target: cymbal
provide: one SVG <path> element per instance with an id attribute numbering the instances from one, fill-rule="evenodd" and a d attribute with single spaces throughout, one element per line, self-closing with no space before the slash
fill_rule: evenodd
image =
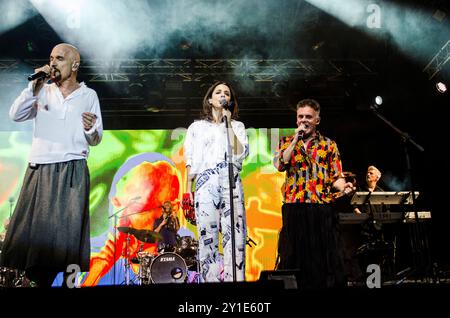
<path id="1" fill-rule="evenodd" d="M 356 173 L 355 175 L 353 172 L 343 172 L 343 175 L 346 177 L 356 177 Z"/>
<path id="2" fill-rule="evenodd" d="M 162 238 L 161 234 L 158 233 L 153 231 L 147 230 L 136 230 L 135 228 L 133 235 L 139 240 L 148 243 L 155 243 L 161 240 Z"/>
<path id="3" fill-rule="evenodd" d="M 126 234 L 130 234 L 134 236 L 139 240 L 143 242 L 150 243 L 155 243 L 161 240 L 162 236 L 158 233 L 150 230 L 141 230 L 130 227 L 118 227 L 117 230 Z"/>

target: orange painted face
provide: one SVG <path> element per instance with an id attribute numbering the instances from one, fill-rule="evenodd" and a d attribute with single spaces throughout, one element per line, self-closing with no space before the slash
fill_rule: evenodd
<path id="1" fill-rule="evenodd" d="M 160 215 L 161 211 L 160 207 L 167 201 L 173 201 L 178 199 L 180 187 L 179 174 L 175 167 L 164 161 L 159 161 L 154 163 L 144 162 L 132 169 L 118 182 L 116 195 L 113 199 L 113 203 L 116 208 L 124 208 L 124 213 L 121 215 L 128 215 L 134 213 L 138 213 L 129 217 L 131 222 L 139 220 L 139 228 L 146 228 Z"/>

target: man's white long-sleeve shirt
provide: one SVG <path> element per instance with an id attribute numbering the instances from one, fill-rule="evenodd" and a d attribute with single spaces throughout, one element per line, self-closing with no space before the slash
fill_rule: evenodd
<path id="1" fill-rule="evenodd" d="M 84 83 L 80 83 L 80 87 L 64 98 L 57 85 L 53 83 L 44 85 L 37 96 L 33 96 L 32 81 L 28 86 L 12 104 L 9 114 L 11 119 L 18 122 L 33 119 L 34 123 L 32 145 L 28 162 L 40 164 L 62 162 L 79 159 L 87 159 L 89 152 L 89 145 L 95 146 L 100 143 L 102 137 L 103 129 L 99 100 L 95 91 L 87 87 Z M 83 129 L 82 112 L 93 112 L 97 117 L 95 125 L 88 131 Z"/>

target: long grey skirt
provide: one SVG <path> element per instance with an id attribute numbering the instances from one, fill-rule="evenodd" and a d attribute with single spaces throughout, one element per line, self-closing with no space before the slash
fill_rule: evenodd
<path id="1" fill-rule="evenodd" d="M 81 271 L 89 271 L 90 243 L 89 210 L 89 189 L 90 185 L 89 172 L 86 160 L 75 160 L 66 162 L 40 165 L 27 168 L 22 187 L 6 236 L 0 257 L 0 265 L 7 267 L 25 270 L 35 266 L 50 268 L 59 271 L 65 271 L 69 264 L 76 264 L 80 266 Z"/>

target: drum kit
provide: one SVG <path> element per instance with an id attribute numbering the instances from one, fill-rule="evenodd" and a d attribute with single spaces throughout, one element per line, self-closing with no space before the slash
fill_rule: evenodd
<path id="1" fill-rule="evenodd" d="M 177 237 L 177 242 L 176 246 L 169 244 L 162 243 L 162 238 L 160 234 L 149 230 L 140 230 L 129 227 L 118 227 L 117 230 L 126 234 L 135 236 L 137 240 L 141 241 L 140 250 L 135 257 L 131 258 L 131 263 L 139 265 L 139 272 L 137 276 L 140 285 L 145 285 L 163 283 L 182 283 L 189 282 L 189 277 L 188 272 L 198 272 L 198 263 L 197 259 L 198 241 L 189 236 Z M 144 243 L 157 243 L 157 252 L 153 253 L 142 250 Z M 125 256 L 128 257 L 128 252 Z M 129 265 L 129 262 L 124 263 Z M 198 274 L 193 276 L 198 277 Z M 128 271 L 127 267 L 125 270 Z"/>
<path id="2" fill-rule="evenodd" d="M 4 267 L 0 267 L 0 288 L 10 288 L 23 287 L 27 287 L 31 286 L 31 282 L 29 280 L 25 275 L 25 271 Z"/>

